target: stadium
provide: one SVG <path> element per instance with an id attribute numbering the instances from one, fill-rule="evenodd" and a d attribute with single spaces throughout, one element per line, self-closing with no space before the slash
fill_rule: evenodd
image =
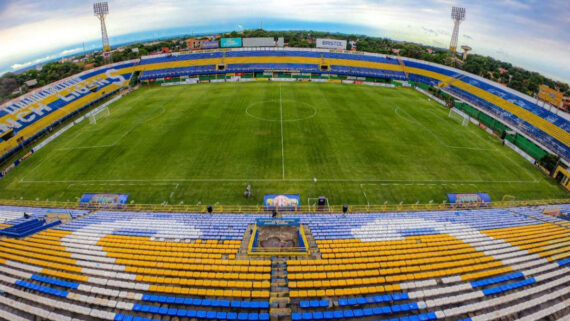
<path id="1" fill-rule="evenodd" d="M 456 67 L 403 56 L 347 49 L 347 40 L 317 38 L 315 48 L 285 46 L 282 37 L 222 37 L 201 42 L 204 47 L 150 54 L 89 69 L 32 90 L 2 104 L 0 111 L 0 272 L 0 320 L 62 320 L 171 321 L 202 320 L 368 320 L 570 320 L 570 115 L 545 106 L 545 102 L 560 104 L 559 93 L 541 94 L 539 99 Z M 105 28 L 106 2 L 93 5 L 103 30 L 103 52 L 111 51 Z M 464 20 L 465 9 L 453 7 L 452 19 Z M 457 33 L 450 48 L 455 56 Z M 543 160 L 556 158 L 550 169 Z"/>

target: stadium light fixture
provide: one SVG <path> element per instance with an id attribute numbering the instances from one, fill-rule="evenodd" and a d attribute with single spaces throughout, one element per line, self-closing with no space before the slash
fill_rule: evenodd
<path id="1" fill-rule="evenodd" d="M 105 16 L 108 15 L 109 11 L 108 4 L 107 2 L 99 2 L 93 4 L 94 15 L 100 20 L 101 28 L 102 39 L 103 51 L 110 51 L 110 47 L 105 21 Z"/>
<path id="2" fill-rule="evenodd" d="M 454 23 L 454 27 L 451 40 L 449 49 L 452 54 L 455 54 L 457 48 L 458 38 L 459 26 L 461 22 L 465 20 L 466 13 L 466 9 L 465 8 L 457 7 L 452 7 L 451 18 L 453 19 Z"/>

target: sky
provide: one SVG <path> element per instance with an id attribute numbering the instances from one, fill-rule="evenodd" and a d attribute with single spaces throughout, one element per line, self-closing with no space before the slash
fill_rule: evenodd
<path id="1" fill-rule="evenodd" d="M 466 7 L 466 20 L 460 25 L 459 45 L 470 45 L 475 53 L 493 57 L 565 82 L 570 83 L 570 0 L 264 0 L 260 1 L 244 0 L 108 0 L 110 13 L 106 19 L 111 45 L 140 40 L 184 34 L 217 32 L 257 28 L 262 21 L 264 30 L 316 30 L 363 34 L 413 42 L 440 47 L 448 47 L 453 26 L 450 16 L 451 6 Z M 16 70 L 63 56 L 82 52 L 101 48 L 99 20 L 92 13 L 93 1 L 77 0 L 0 0 L 0 73 Z"/>

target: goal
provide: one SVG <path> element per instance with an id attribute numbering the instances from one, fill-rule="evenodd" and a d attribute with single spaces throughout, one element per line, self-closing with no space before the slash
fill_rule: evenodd
<path id="1" fill-rule="evenodd" d="M 469 116 L 463 112 L 455 108 L 451 108 L 448 116 L 451 118 L 461 122 L 462 126 L 467 126 L 469 122 Z"/>
<path id="2" fill-rule="evenodd" d="M 89 116 L 89 123 L 92 124 L 96 124 L 98 120 L 110 116 L 110 112 L 107 106 L 98 110 L 93 111 Z"/>

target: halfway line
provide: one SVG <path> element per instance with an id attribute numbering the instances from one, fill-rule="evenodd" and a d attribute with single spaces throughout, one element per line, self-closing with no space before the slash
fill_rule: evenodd
<path id="1" fill-rule="evenodd" d="M 282 175 L 283 181 L 285 178 L 285 170 L 284 151 L 284 143 L 283 124 L 282 106 L 281 83 L 279 87 L 279 91 L 280 97 L 279 96 L 280 110 L 280 115 L 281 133 L 282 161 Z"/>

